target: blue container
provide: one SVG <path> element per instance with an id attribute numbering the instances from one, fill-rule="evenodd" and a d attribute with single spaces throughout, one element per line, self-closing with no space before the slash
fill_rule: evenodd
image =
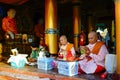
<path id="1" fill-rule="evenodd" d="M 52 66 L 53 60 L 53 58 L 38 58 L 37 62 L 38 68 L 38 69 L 49 70 L 53 69 L 53 64 Z"/>
<path id="2" fill-rule="evenodd" d="M 14 68 L 23 68 L 25 65 L 25 61 L 24 60 L 20 60 L 18 64 L 17 64 L 14 62 L 10 62 L 11 66 Z"/>
<path id="3" fill-rule="evenodd" d="M 78 62 L 72 62 L 62 61 L 58 61 L 58 73 L 61 74 L 69 76 L 73 76 L 78 74 Z"/>

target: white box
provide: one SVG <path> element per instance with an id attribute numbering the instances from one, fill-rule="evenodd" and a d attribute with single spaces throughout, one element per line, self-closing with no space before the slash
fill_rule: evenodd
<path id="1" fill-rule="evenodd" d="M 72 62 L 62 61 L 58 61 L 58 73 L 61 74 L 69 76 L 73 76 L 78 74 L 78 62 Z"/>
<path id="2" fill-rule="evenodd" d="M 26 58 L 27 56 L 27 54 L 17 54 L 16 56 L 12 55 L 9 56 L 11 56 L 8 60 L 7 62 L 9 63 L 10 61 L 10 65 L 15 68 L 23 68 L 27 62 L 28 65 L 28 62 Z"/>
<path id="3" fill-rule="evenodd" d="M 53 64 L 52 66 L 53 62 L 53 58 L 38 58 L 37 62 L 38 68 L 38 69 L 49 70 L 53 69 Z"/>

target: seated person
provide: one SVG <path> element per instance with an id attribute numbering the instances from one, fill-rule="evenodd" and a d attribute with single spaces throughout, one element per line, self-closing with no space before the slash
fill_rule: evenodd
<path id="1" fill-rule="evenodd" d="M 32 51 L 29 58 L 28 59 L 29 62 L 36 62 L 39 55 L 39 44 L 34 42 L 30 44 Z"/>
<path id="2" fill-rule="evenodd" d="M 81 49 L 83 49 L 85 54 L 82 54 L 82 57 L 80 57 L 81 59 L 79 62 L 79 68 L 78 72 L 80 73 L 84 73 L 82 72 L 89 74 L 93 73 L 97 73 L 105 70 L 105 58 L 106 54 L 108 54 L 109 53 L 105 45 L 102 41 L 98 40 L 98 37 L 96 32 L 93 31 L 89 33 L 88 36 L 89 44 L 83 47 L 82 45 Z"/>
<path id="3" fill-rule="evenodd" d="M 67 41 L 67 37 L 64 35 L 63 34 L 60 38 L 60 48 L 58 57 L 61 58 L 65 59 L 63 58 L 68 59 L 70 59 L 70 56 L 68 55 L 71 55 L 71 59 L 72 61 L 74 57 L 75 59 L 76 55 L 75 50 L 73 44 L 72 44 Z M 68 58 L 68 56 L 69 56 L 69 57 Z"/>
<path id="4" fill-rule="evenodd" d="M 14 39 L 14 35 L 18 33 L 15 20 L 14 19 L 16 12 L 14 9 L 9 9 L 7 13 L 7 17 L 4 17 L 2 20 L 2 28 L 5 33 L 5 36 L 9 35 L 11 39 Z"/>

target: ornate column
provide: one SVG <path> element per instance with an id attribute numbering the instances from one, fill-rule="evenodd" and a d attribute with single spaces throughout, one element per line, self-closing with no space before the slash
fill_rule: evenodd
<path id="1" fill-rule="evenodd" d="M 78 49 L 79 41 L 79 36 L 81 29 L 81 22 L 80 9 L 80 5 L 79 7 L 80 1 L 78 0 L 74 0 L 73 3 L 73 25 L 74 29 L 73 27 L 74 31 L 74 44 L 76 51 Z"/>
<path id="2" fill-rule="evenodd" d="M 115 2 L 115 13 L 116 27 L 116 49 L 117 63 L 117 70 L 116 70 L 119 75 L 120 73 L 120 0 L 114 0 Z"/>
<path id="3" fill-rule="evenodd" d="M 0 61 L 2 61 L 3 56 L 2 58 L 2 53 L 3 51 L 2 50 L 3 46 L 2 48 L 2 43 L 0 43 Z"/>
<path id="4" fill-rule="evenodd" d="M 115 27 L 114 22 L 116 21 L 112 20 L 112 24 L 111 28 L 112 26 L 111 33 L 111 37 L 112 43 L 114 41 L 115 31 Z"/>
<path id="5" fill-rule="evenodd" d="M 51 54 L 57 54 L 58 50 L 58 45 L 57 42 L 58 44 L 57 38 L 58 34 L 57 36 L 58 29 L 57 31 L 57 9 L 56 0 L 45 0 L 45 43 L 48 45 L 49 51 Z"/>

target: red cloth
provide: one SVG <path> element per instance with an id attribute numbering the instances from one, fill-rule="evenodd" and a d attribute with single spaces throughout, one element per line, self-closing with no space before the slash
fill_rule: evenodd
<path id="1" fill-rule="evenodd" d="M 67 51 L 66 60 L 69 61 L 74 61 L 74 57 L 71 52 L 72 51 Z"/>
<path id="2" fill-rule="evenodd" d="M 5 17 L 4 19 L 3 17 L 2 24 L 2 28 L 5 32 L 5 33 L 9 31 L 13 32 L 14 34 L 19 33 L 17 31 L 16 24 L 15 20 L 13 18 Z"/>
<path id="3" fill-rule="evenodd" d="M 105 68 L 99 65 L 97 65 L 97 67 L 94 73 L 98 73 L 104 71 L 105 69 Z M 78 72 L 79 74 L 84 73 L 86 73 L 80 68 L 80 64 L 78 64 Z"/>
<path id="4" fill-rule="evenodd" d="M 84 73 L 85 72 L 81 69 L 80 64 L 78 64 L 78 74 Z"/>
<path id="5" fill-rule="evenodd" d="M 94 73 L 98 73 L 104 71 L 105 69 L 105 68 L 99 65 L 97 65 L 97 68 Z"/>
<path id="6" fill-rule="evenodd" d="M 79 46 L 81 46 L 85 45 L 86 36 L 84 32 L 81 32 L 79 38 L 80 36 Z"/>

